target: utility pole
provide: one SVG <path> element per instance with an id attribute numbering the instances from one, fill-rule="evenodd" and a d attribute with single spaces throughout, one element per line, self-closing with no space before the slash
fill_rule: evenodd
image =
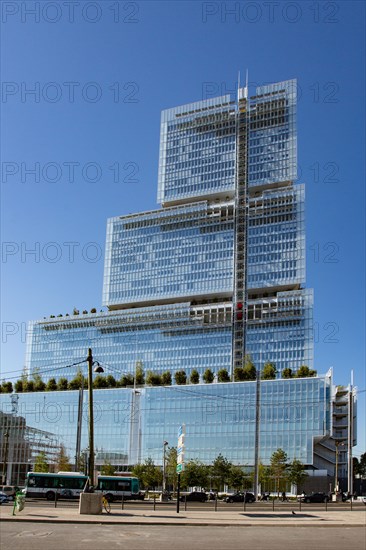
<path id="1" fill-rule="evenodd" d="M 88 468 L 89 484 L 94 486 L 94 429 L 93 406 L 93 379 L 92 372 L 93 363 L 92 350 L 90 347 L 88 350 L 87 364 L 88 362 L 88 381 L 89 403 L 88 411 L 89 423 L 89 455 Z"/>
<path id="2" fill-rule="evenodd" d="M 260 421 L 260 380 L 261 372 L 260 368 L 256 370 L 256 397 L 255 404 L 256 402 L 255 421 L 255 445 L 254 468 L 254 491 L 255 501 L 258 497 L 259 473 L 259 443 Z"/>
<path id="3" fill-rule="evenodd" d="M 2 484 L 5 485 L 7 484 L 7 467 L 8 461 L 9 441 L 9 430 L 8 428 L 4 434 L 4 440 L 3 461 L 3 467 Z"/>

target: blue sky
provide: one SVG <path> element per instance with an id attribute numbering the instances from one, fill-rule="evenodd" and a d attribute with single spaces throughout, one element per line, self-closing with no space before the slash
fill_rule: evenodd
<path id="1" fill-rule="evenodd" d="M 2 180 L 2 373 L 19 374 L 24 364 L 26 322 L 30 320 L 99 306 L 101 301 L 106 218 L 156 208 L 160 113 L 163 109 L 232 91 L 236 88 L 238 71 L 248 71 L 253 94 L 255 85 L 297 77 L 299 85 L 298 120 L 299 182 L 306 182 L 307 258 L 307 286 L 315 289 L 315 369 L 324 374 L 332 365 L 336 384 L 349 384 L 352 370 L 359 390 L 359 444 L 355 454 L 365 451 L 365 197 L 364 177 L 365 3 L 354 1 L 320 2 L 121 2 L 113 1 L 81 2 L 1 2 L 2 13 Z"/>

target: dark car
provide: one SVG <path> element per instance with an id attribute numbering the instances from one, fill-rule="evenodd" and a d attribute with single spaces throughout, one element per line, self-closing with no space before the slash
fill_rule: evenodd
<path id="1" fill-rule="evenodd" d="M 225 498 L 225 502 L 229 503 L 236 502 L 244 502 L 244 498 L 245 498 L 245 502 L 255 502 L 255 497 L 253 493 L 249 492 L 243 493 L 245 492 L 238 492 Z"/>
<path id="2" fill-rule="evenodd" d="M 9 498 L 7 494 L 6 493 L 1 491 L 0 494 L 0 505 L 6 503 L 8 503 L 9 502 Z"/>
<path id="3" fill-rule="evenodd" d="M 327 502 L 330 500 L 329 496 L 325 493 L 321 492 L 317 492 L 309 495 L 303 495 L 298 499 L 302 502 L 309 503 L 318 503 Z"/>
<path id="4" fill-rule="evenodd" d="M 208 499 L 207 494 L 204 492 L 195 491 L 185 495 L 184 495 L 180 497 L 180 501 L 189 501 L 206 502 Z"/>

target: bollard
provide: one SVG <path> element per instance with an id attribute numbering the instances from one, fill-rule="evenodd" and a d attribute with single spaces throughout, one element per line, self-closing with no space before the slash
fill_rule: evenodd
<path id="1" fill-rule="evenodd" d="M 243 508 L 244 513 L 246 510 L 246 500 L 245 495 L 244 493 Z"/>
<path id="2" fill-rule="evenodd" d="M 327 512 L 328 500 L 329 499 L 326 499 L 325 502 L 325 509 Z"/>
<path id="3" fill-rule="evenodd" d="M 187 511 L 187 497 L 185 494 L 185 498 L 184 503 L 185 503 L 184 510 Z"/>
<path id="4" fill-rule="evenodd" d="M 302 502 L 300 498 L 299 503 L 299 511 L 301 511 L 301 504 Z"/>
<path id="5" fill-rule="evenodd" d="M 274 506 L 275 500 L 275 496 L 272 501 L 272 508 L 273 512 L 275 508 Z"/>
<path id="6" fill-rule="evenodd" d="M 154 493 L 153 502 L 153 509 L 155 512 L 156 508 L 156 496 Z"/>
<path id="7" fill-rule="evenodd" d="M 217 497 L 217 493 L 215 496 L 215 509 L 214 507 L 215 511 L 217 511 L 217 499 L 218 501 Z"/>
<path id="8" fill-rule="evenodd" d="M 353 498 L 351 495 L 350 502 L 350 506 L 352 512 L 353 506 L 352 508 Z"/>
<path id="9" fill-rule="evenodd" d="M 57 489 L 55 492 L 55 497 L 54 506 L 56 509 L 57 505 Z"/>
<path id="10" fill-rule="evenodd" d="M 124 509 L 124 496 L 122 492 L 121 508 L 123 511 Z"/>

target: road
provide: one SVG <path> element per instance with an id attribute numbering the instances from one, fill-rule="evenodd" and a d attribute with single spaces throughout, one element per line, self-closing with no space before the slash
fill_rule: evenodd
<path id="1" fill-rule="evenodd" d="M 355 528 L 327 528 L 319 527 L 312 529 L 304 527 L 293 528 L 259 527 L 200 527 L 196 526 L 112 525 L 37 524 L 33 523 L 10 522 L 1 524 L 1 550 L 50 550 L 98 550 L 105 548 L 110 550 L 122 548 L 130 550 L 187 550 L 204 549 L 215 550 L 252 548 L 258 550 L 283 550 L 284 547 L 299 550 L 308 550 L 312 548 L 326 550 L 365 550 L 366 544 L 365 527 Z"/>

